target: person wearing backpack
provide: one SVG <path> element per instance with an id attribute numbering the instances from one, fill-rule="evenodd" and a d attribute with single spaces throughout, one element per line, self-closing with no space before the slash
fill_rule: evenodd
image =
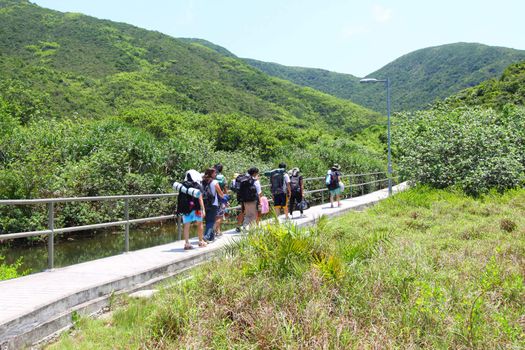
<path id="1" fill-rule="evenodd" d="M 241 227 L 243 223 L 244 217 L 244 206 L 239 196 L 239 190 L 240 184 L 241 183 L 236 180 L 242 175 L 238 173 L 234 173 L 233 178 L 230 184 L 229 188 L 230 188 L 232 192 L 236 194 L 236 200 L 240 207 L 240 209 L 237 216 L 237 222 L 236 231 L 239 232 L 241 231 Z"/>
<path id="2" fill-rule="evenodd" d="M 257 204 L 262 194 L 262 191 L 260 183 L 258 179 L 259 171 L 257 167 L 253 167 L 248 170 L 247 174 L 241 175 L 236 179 L 239 189 L 238 197 L 242 204 L 244 209 L 243 227 L 246 228 L 252 223 L 257 220 L 258 213 L 257 208 Z"/>
<path id="3" fill-rule="evenodd" d="M 217 180 L 215 179 L 217 174 L 215 168 L 208 168 L 205 172 L 203 179 L 203 201 L 205 208 L 206 212 L 205 221 L 206 224 L 204 236 L 204 240 L 209 242 L 213 242 L 215 238 L 215 234 L 214 230 L 217 214 L 219 207 L 219 197 L 222 198 L 224 197 L 224 193 L 223 193 Z"/>
<path id="4" fill-rule="evenodd" d="M 188 170 L 185 175 L 185 181 L 181 184 L 188 189 L 196 189 L 200 191 L 200 194 L 198 198 L 192 197 L 192 196 L 181 191 L 179 191 L 176 214 L 182 215 L 183 231 L 185 243 L 184 247 L 185 251 L 193 248 L 189 241 L 189 233 L 191 224 L 196 222 L 199 242 L 199 247 L 205 247 L 206 244 L 203 238 L 203 218 L 206 214 L 203 198 L 203 188 L 201 184 L 202 178 L 200 173 L 195 170 Z"/>
<path id="5" fill-rule="evenodd" d="M 222 234 L 221 226 L 224 219 L 225 212 L 229 204 L 228 199 L 229 201 L 229 197 L 227 194 L 228 190 L 226 177 L 222 174 L 223 168 L 223 164 L 217 164 L 213 167 L 216 169 L 217 174 L 215 179 L 216 179 L 222 191 L 225 195 L 219 201 L 219 207 L 216 220 L 214 229 L 217 237 L 220 237 Z"/>
<path id="6" fill-rule="evenodd" d="M 281 209 L 284 213 L 286 219 L 289 219 L 288 212 L 288 200 L 291 195 L 290 183 L 290 179 L 289 175 L 285 172 L 286 167 L 286 163 L 279 163 L 279 169 L 283 169 L 283 171 L 272 171 L 270 178 L 271 191 L 273 199 L 274 207 L 275 212 L 277 216 L 280 215 Z"/>
<path id="7" fill-rule="evenodd" d="M 289 212 L 291 217 L 293 218 L 293 212 L 296 206 L 302 201 L 304 197 L 304 193 L 303 178 L 300 174 L 299 168 L 293 168 L 290 174 L 290 187 L 291 193 L 289 207 Z M 301 217 L 304 217 L 303 211 L 303 207 L 299 207 Z"/>
<path id="8" fill-rule="evenodd" d="M 339 164 L 335 163 L 327 173 L 326 184 L 330 193 L 330 198 L 331 208 L 335 207 L 334 206 L 334 196 L 338 203 L 338 207 L 342 206 L 341 205 L 340 198 L 341 192 L 341 185 L 340 187 L 341 177 L 340 168 Z"/>

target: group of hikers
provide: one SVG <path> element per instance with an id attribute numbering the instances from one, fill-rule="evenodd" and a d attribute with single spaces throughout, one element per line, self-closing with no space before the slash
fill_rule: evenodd
<path id="1" fill-rule="evenodd" d="M 213 167 L 206 169 L 203 174 L 195 170 L 188 170 L 182 183 L 175 182 L 173 186 L 179 193 L 176 213 L 182 217 L 184 239 L 185 241 L 184 249 L 187 250 L 195 248 L 189 243 L 189 232 L 191 223 L 196 223 L 199 242 L 198 247 L 204 247 L 222 235 L 221 226 L 223 220 L 231 199 L 230 192 L 235 194 L 241 209 L 237 217 L 237 232 L 247 228 L 254 223 L 258 223 L 262 215 L 268 213 L 270 208 L 268 199 L 263 195 L 261 184 L 259 180 L 259 169 L 255 167 L 249 168 L 245 174 L 235 173 L 229 186 L 223 172 L 223 167 L 220 163 Z M 264 173 L 269 179 L 274 209 L 277 216 L 283 211 L 286 219 L 293 218 L 293 212 L 296 208 L 300 213 L 300 217 L 304 217 L 304 210 L 308 208 L 308 204 L 304 197 L 304 182 L 299 168 L 294 168 L 287 172 L 285 163 L 280 163 L 278 168 Z M 326 184 L 330 192 L 330 203 L 333 208 L 335 199 L 341 207 L 340 196 L 344 188 L 341 180 L 340 165 L 334 164 L 327 173 Z"/>

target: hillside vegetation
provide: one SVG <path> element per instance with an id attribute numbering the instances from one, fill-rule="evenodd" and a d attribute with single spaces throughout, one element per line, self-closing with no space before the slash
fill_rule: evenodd
<path id="1" fill-rule="evenodd" d="M 501 192 L 511 188 L 522 187 L 525 183 L 525 91 L 523 87 L 525 82 L 525 61 L 508 67 L 499 79 L 490 80 L 456 94 L 424 111 L 396 115 L 396 126 L 394 133 L 399 168 L 402 175 L 417 182 L 431 185 L 438 188 L 456 186 L 470 194 L 477 195 L 495 189 Z"/>
<path id="2" fill-rule="evenodd" d="M 437 100 L 446 98 L 466 88 L 474 86 L 484 81 L 501 75 L 504 69 L 511 64 L 525 59 L 525 51 L 499 47 L 495 47 L 472 43 L 456 43 L 422 49 L 406 54 L 367 76 L 381 79 L 390 78 L 392 85 L 392 110 L 396 112 L 427 109 L 429 105 Z M 368 85 L 359 85 L 359 78 L 348 74 L 336 73 L 319 69 L 296 67 L 289 67 L 273 63 L 263 62 L 245 58 L 246 62 L 270 75 L 289 80 L 297 84 L 310 87 L 359 104 L 383 113 L 385 112 L 385 88 L 380 84 Z"/>
<path id="3" fill-rule="evenodd" d="M 306 230 L 285 226 L 269 226 L 250 234 L 233 247 L 220 259 L 199 268 L 168 285 L 150 301 L 123 299 L 116 303 L 111 318 L 95 320 L 84 318 L 77 323 L 73 335 L 66 334 L 51 349 L 199 348 L 234 349 L 254 348 L 269 349 L 360 349 L 375 348 L 474 349 L 516 349 L 525 347 L 525 289 L 524 285 L 525 240 L 525 190 L 513 191 L 503 196 L 489 196 L 477 199 L 449 191 L 417 188 L 397 195 L 362 213 L 352 213 L 329 222 L 325 220 Z"/>
<path id="4" fill-rule="evenodd" d="M 224 163 L 227 177 L 255 165 L 263 169 L 271 168 L 281 161 L 300 167 L 305 175 L 320 175 L 334 162 L 340 163 L 346 173 L 384 170 L 384 156 L 350 139 L 361 130 L 384 119 L 377 113 L 344 100 L 267 75 L 236 58 L 215 51 L 198 42 L 181 40 L 126 24 L 102 20 L 76 13 L 62 13 L 41 8 L 23 0 L 0 0 L 0 191 L 0 198 L 24 198 L 86 196 L 146 193 L 170 191 L 170 182 L 181 177 L 188 168 L 204 169 L 218 162 Z M 44 228 L 46 224 L 44 207 L 7 209 L 3 207 L 0 217 L 0 233 Z M 122 206 L 95 208 L 86 203 L 57 209 L 58 225 L 92 223 L 122 215 Z M 169 212 L 174 208 L 165 203 L 143 205 L 139 202 L 129 215 L 135 216 L 153 213 Z"/>
<path id="5" fill-rule="evenodd" d="M 509 104 L 525 106 L 525 61 L 510 65 L 499 78 L 493 78 L 471 88 L 462 91 L 446 99 L 445 103 L 450 106 L 467 105 L 471 106 L 480 105 L 497 109 L 501 109 Z"/>

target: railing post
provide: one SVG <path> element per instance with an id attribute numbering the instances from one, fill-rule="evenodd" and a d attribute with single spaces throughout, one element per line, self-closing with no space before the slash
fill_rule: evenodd
<path id="1" fill-rule="evenodd" d="M 182 216 L 178 215 L 177 216 L 177 223 L 178 237 L 178 241 L 182 240 Z"/>
<path id="2" fill-rule="evenodd" d="M 349 195 L 351 199 L 352 197 L 352 187 L 353 189 L 352 182 L 352 176 L 349 176 Z"/>
<path id="3" fill-rule="evenodd" d="M 54 268 L 54 204 L 55 203 L 51 202 L 47 204 L 48 210 L 48 229 L 51 231 L 48 236 L 48 269 L 51 270 Z"/>
<path id="4" fill-rule="evenodd" d="M 129 202 L 128 198 L 125 198 L 124 201 L 124 214 L 126 222 L 125 227 L 125 252 L 129 252 L 129 228 L 130 224 L 129 223 Z"/>
<path id="5" fill-rule="evenodd" d="M 324 198 L 324 191 L 325 190 L 321 191 L 322 200 L 321 204 L 324 204 L 325 203 Z"/>

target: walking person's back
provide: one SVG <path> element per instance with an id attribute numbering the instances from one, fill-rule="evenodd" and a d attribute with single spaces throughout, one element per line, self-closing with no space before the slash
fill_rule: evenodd
<path id="1" fill-rule="evenodd" d="M 327 173 L 326 182 L 328 188 L 330 193 L 330 200 L 331 206 L 333 209 L 333 205 L 334 197 L 337 201 L 339 206 L 341 206 L 340 197 L 342 192 L 341 187 L 341 175 L 340 168 L 339 164 L 335 163 Z"/>
<path id="2" fill-rule="evenodd" d="M 284 213 L 287 220 L 288 218 L 288 200 L 291 196 L 290 183 L 290 178 L 286 171 L 286 163 L 279 163 L 279 169 L 271 172 L 270 179 L 271 191 L 273 199 L 274 205 L 274 210 L 276 211 L 276 215 L 280 215 L 281 209 Z"/>
<path id="3" fill-rule="evenodd" d="M 304 208 L 299 205 L 304 199 L 304 191 L 303 178 L 300 174 L 299 168 L 295 168 L 291 170 L 290 181 L 290 188 L 291 192 L 289 206 L 289 212 L 291 217 L 293 218 L 293 212 L 296 207 L 299 206 L 299 210 L 302 218 L 304 216 L 303 212 Z"/>

